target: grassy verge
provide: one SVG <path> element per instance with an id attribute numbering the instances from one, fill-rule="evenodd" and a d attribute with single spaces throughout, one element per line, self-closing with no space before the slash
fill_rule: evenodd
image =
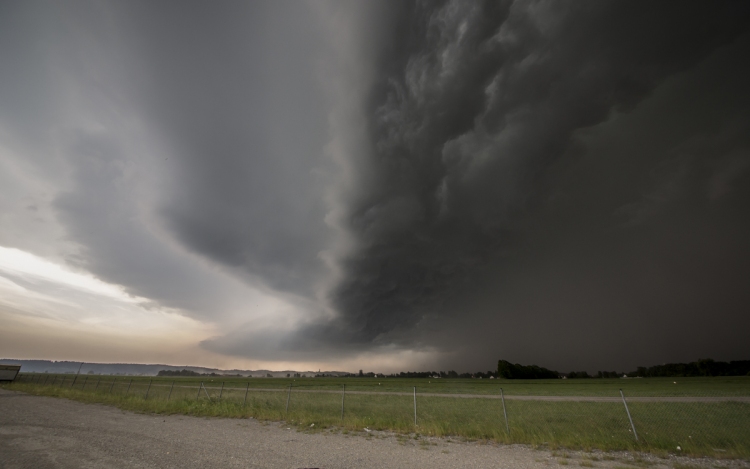
<path id="1" fill-rule="evenodd" d="M 635 439 L 623 404 L 615 402 L 561 402 L 505 400 L 508 425 L 506 429 L 502 400 L 417 396 L 417 425 L 414 424 L 413 396 L 346 394 L 343 419 L 341 418 L 341 393 L 299 392 L 314 390 L 313 386 L 293 387 L 290 395 L 276 380 L 226 382 L 223 391 L 218 380 L 205 389 L 196 381 L 135 379 L 82 378 L 72 387 L 72 377 L 65 381 L 47 379 L 47 383 L 17 382 L 3 387 L 33 394 L 67 398 L 83 402 L 101 403 L 132 411 L 162 414 L 183 414 L 197 416 L 241 418 L 253 417 L 260 420 L 280 421 L 310 431 L 335 427 L 344 431 L 385 430 L 400 433 L 458 437 L 507 443 L 521 443 L 555 448 L 617 450 L 629 450 L 727 458 L 750 458 L 750 404 L 742 402 L 631 402 L 630 410 L 639 439 Z M 317 389 L 332 391 L 337 383 L 328 385 L 319 380 Z M 349 383 L 345 389 L 357 388 Z M 264 391 L 273 387 L 278 391 Z"/>

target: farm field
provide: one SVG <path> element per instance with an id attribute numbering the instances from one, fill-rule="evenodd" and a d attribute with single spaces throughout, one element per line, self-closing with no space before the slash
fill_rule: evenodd
<path id="1" fill-rule="evenodd" d="M 308 430 L 336 427 L 343 431 L 386 430 L 404 434 L 417 434 L 547 446 L 551 448 L 632 450 L 714 457 L 750 458 L 750 377 L 507 381 L 499 380 L 369 378 L 231 378 L 227 377 L 173 378 L 126 377 L 25 374 L 20 380 L 5 387 L 31 393 L 113 405 L 125 409 L 151 413 L 246 418 L 280 421 Z M 632 427 L 618 389 L 623 389 L 633 423 Z M 416 391 L 416 426 L 414 404 L 414 387 Z M 505 400 L 498 399 L 501 387 Z"/>
<path id="2" fill-rule="evenodd" d="M 506 396 L 619 396 L 619 388 L 629 397 L 644 396 L 750 396 L 750 377 L 670 378 L 599 379 L 553 380 L 489 380 L 467 379 L 347 378 L 250 378 L 228 377 L 165 377 L 90 375 L 56 374 L 29 373 L 21 375 L 21 382 L 32 381 L 60 384 L 63 378 L 69 386 L 75 378 L 77 387 L 84 385 L 87 389 L 100 380 L 101 385 L 116 382 L 116 386 L 124 386 L 132 379 L 134 387 L 147 386 L 150 380 L 155 387 L 169 385 L 174 381 L 177 386 L 199 386 L 202 381 L 206 387 L 220 387 L 223 382 L 227 388 L 237 387 L 255 389 L 271 389 L 286 390 L 290 383 L 294 388 L 314 390 L 340 390 L 343 384 L 348 391 L 381 392 L 412 392 L 413 386 L 420 393 L 500 395 L 500 387 Z"/>

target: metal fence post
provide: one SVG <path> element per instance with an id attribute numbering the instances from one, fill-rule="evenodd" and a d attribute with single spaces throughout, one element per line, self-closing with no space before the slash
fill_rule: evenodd
<path id="1" fill-rule="evenodd" d="M 247 395 L 249 390 L 249 382 L 248 382 L 246 387 L 246 391 L 243 402 L 243 408 L 246 404 Z"/>
<path id="2" fill-rule="evenodd" d="M 149 383 L 146 394 L 145 395 L 144 400 L 147 400 L 150 389 L 152 382 L 152 380 L 150 380 Z"/>
<path id="3" fill-rule="evenodd" d="M 223 381 L 221 386 L 220 393 L 218 400 L 221 400 L 223 393 L 223 389 L 225 384 Z"/>
<path id="4" fill-rule="evenodd" d="M 504 415 L 504 417 L 506 425 L 506 430 L 508 434 L 510 433 L 508 420 L 504 397 L 503 389 L 501 387 L 500 389 L 501 393 L 501 397 Z"/>
<path id="5" fill-rule="evenodd" d="M 129 392 L 130 386 L 131 388 L 132 382 L 133 380 L 131 379 L 129 383 L 128 387 L 126 391 L 126 395 L 124 396 L 127 396 Z"/>
<path id="6" fill-rule="evenodd" d="M 200 391 L 203 386 L 203 382 L 201 382 L 199 387 L 198 390 L 196 397 L 196 400 L 198 400 L 200 395 Z"/>
<path id="7" fill-rule="evenodd" d="M 57 376 L 54 376 L 53 383 L 52 381 L 51 386 L 54 386 L 55 381 L 56 383 Z"/>
<path id="8" fill-rule="evenodd" d="M 73 387 L 76 381 L 82 367 L 84 363 L 82 362 L 80 365 L 78 370 L 76 374 L 72 384 L 71 383 L 71 388 Z"/>
<path id="9" fill-rule="evenodd" d="M 345 392 L 345 384 L 343 384 L 342 387 L 342 393 L 341 412 L 341 420 L 343 420 L 344 416 L 344 410 Z"/>
<path id="10" fill-rule="evenodd" d="M 417 410 L 416 391 L 416 387 L 413 388 L 414 404 L 414 423 L 416 427 L 417 425 Z"/>
<path id="11" fill-rule="evenodd" d="M 99 377 L 97 381 L 97 383 L 95 387 L 95 391 L 97 390 L 101 380 L 101 377 Z"/>
<path id="12" fill-rule="evenodd" d="M 44 383 L 43 381 L 42 385 L 46 385 L 46 381 L 48 380 L 48 375 L 46 375 L 45 378 Z"/>
<path id="13" fill-rule="evenodd" d="M 83 387 L 82 385 L 82 390 L 85 390 L 85 386 L 87 382 L 88 376 L 86 376 L 84 380 Z"/>
<path id="14" fill-rule="evenodd" d="M 116 378 L 114 378 L 112 383 L 109 389 L 109 392 L 111 395 L 113 387 L 116 381 Z"/>
<path id="15" fill-rule="evenodd" d="M 168 395 L 168 400 L 167 398 L 168 402 L 170 400 L 174 385 L 174 380 L 172 384 L 173 385 L 171 385 L 169 394 Z"/>
<path id="16" fill-rule="evenodd" d="M 201 384 L 203 388 L 204 392 L 206 395 L 209 401 L 211 401 L 210 395 L 208 394 L 207 389 L 203 384 L 202 382 Z"/>
<path id="17" fill-rule="evenodd" d="M 286 413 L 288 413 L 288 409 L 290 400 L 291 388 L 292 386 L 290 382 L 288 390 L 288 395 L 286 405 Z"/>
<path id="18" fill-rule="evenodd" d="M 636 441 L 638 441 L 638 437 L 633 423 L 632 418 L 627 405 L 622 389 L 620 389 L 620 393 L 622 398 L 623 403 L 625 407 L 632 430 Z"/>

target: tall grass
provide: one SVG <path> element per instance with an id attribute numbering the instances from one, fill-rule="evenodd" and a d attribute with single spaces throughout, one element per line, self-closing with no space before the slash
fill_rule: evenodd
<path id="1" fill-rule="evenodd" d="M 66 380 L 47 378 L 46 383 L 22 381 L 4 387 L 30 393 L 112 405 L 128 410 L 160 414 L 182 414 L 198 416 L 244 418 L 284 422 L 309 431 L 332 428 L 348 431 L 385 430 L 400 433 L 430 435 L 569 448 L 669 452 L 697 456 L 750 458 L 750 402 L 630 402 L 629 407 L 639 439 L 635 439 L 622 402 L 549 401 L 505 399 L 510 432 L 507 428 L 501 399 L 440 397 L 424 395 L 428 393 L 485 395 L 491 389 L 499 390 L 497 383 L 483 384 L 441 381 L 439 391 L 422 380 L 417 395 L 417 426 L 414 421 L 412 388 L 392 382 L 378 385 L 366 380 L 247 380 L 204 381 L 205 387 L 200 386 L 201 380 L 135 378 L 81 377 L 72 388 L 73 378 L 69 375 Z M 709 382 L 694 379 L 692 392 L 686 386 L 678 392 L 674 380 L 657 382 L 627 391 L 630 395 L 705 396 L 708 389 L 711 395 L 746 396 L 748 380 L 729 380 Z M 597 383 L 566 387 L 554 382 L 545 387 L 535 383 L 502 383 L 506 395 L 570 395 L 574 389 L 579 395 L 620 397 L 618 388 L 602 379 Z M 347 384 L 343 420 L 341 414 L 341 381 Z M 406 395 L 350 393 L 364 391 L 402 392 Z M 288 383 L 295 384 L 289 392 Z"/>

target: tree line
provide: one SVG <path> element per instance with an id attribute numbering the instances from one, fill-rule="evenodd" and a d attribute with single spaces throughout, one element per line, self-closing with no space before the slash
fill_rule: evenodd
<path id="1" fill-rule="evenodd" d="M 694 362 L 684 363 L 674 363 L 645 367 L 639 367 L 633 372 L 599 371 L 593 376 L 585 371 L 572 371 L 568 373 L 562 373 L 534 365 L 525 366 L 518 364 L 513 364 L 505 360 L 499 360 L 497 377 L 507 379 L 553 379 L 557 378 L 578 379 L 636 377 L 698 377 L 721 376 L 750 376 L 750 360 L 723 362 L 710 359 L 701 359 Z"/>
<path id="2" fill-rule="evenodd" d="M 200 373 L 190 370 L 185 369 L 181 370 L 160 370 L 157 374 L 157 376 L 170 377 L 215 377 L 238 376 L 243 376 L 239 374 L 234 375 L 218 374 L 213 372 L 211 373 Z"/>

